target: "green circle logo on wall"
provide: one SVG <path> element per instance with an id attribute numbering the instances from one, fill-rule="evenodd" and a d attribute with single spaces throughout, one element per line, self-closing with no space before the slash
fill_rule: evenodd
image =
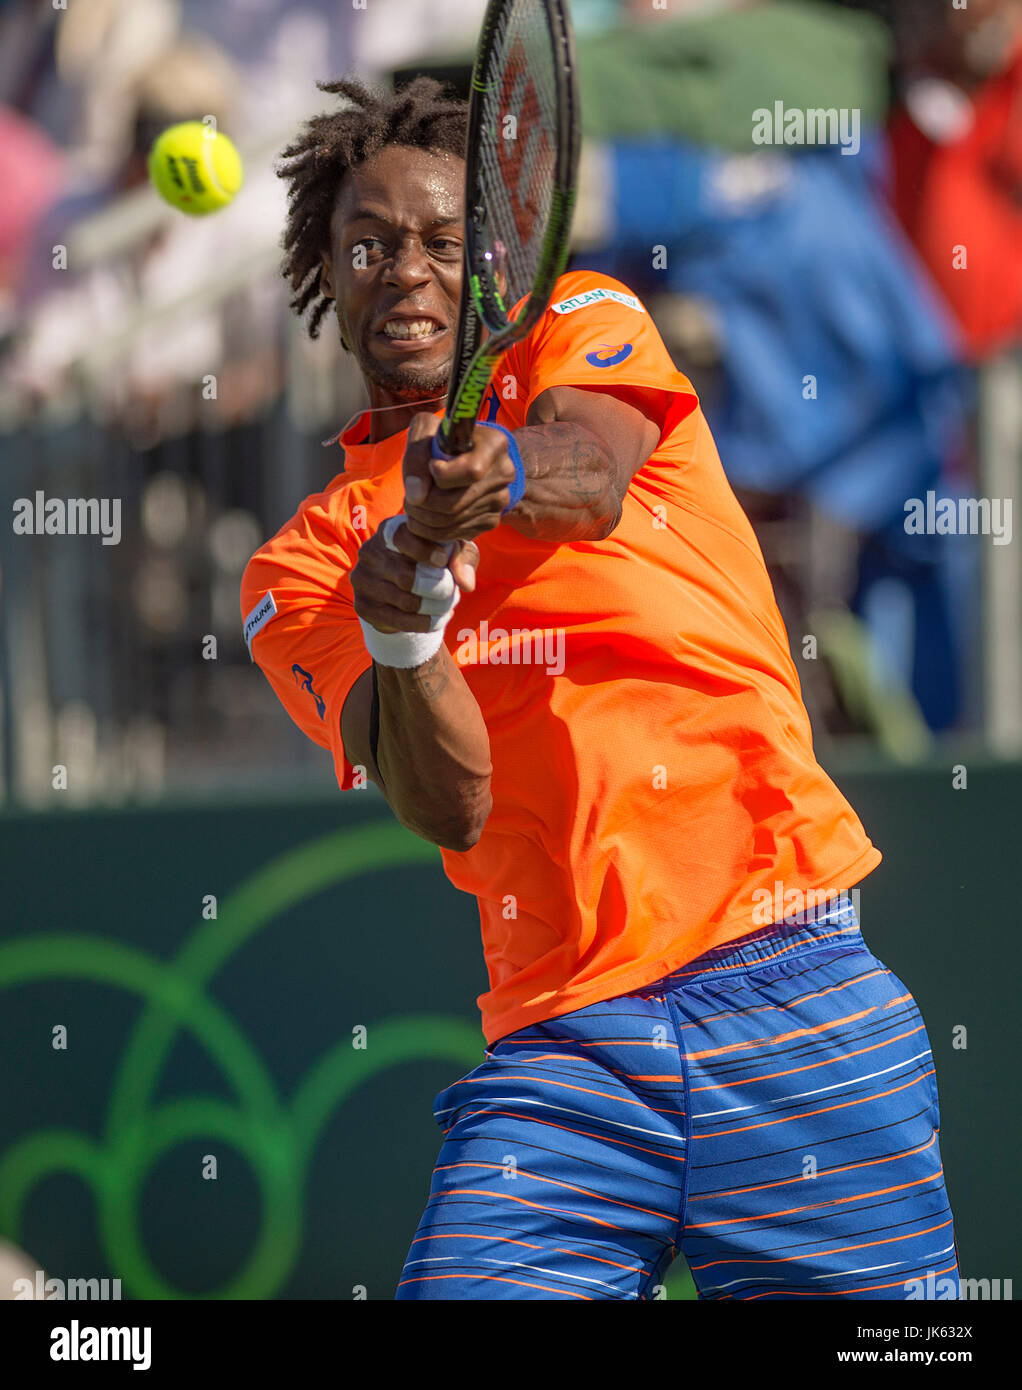
<path id="1" fill-rule="evenodd" d="M 345 1038 L 312 1065 L 288 1102 L 279 1095 L 265 1064 L 227 1013 L 204 990 L 228 957 L 284 911 L 336 884 L 377 870 L 436 863 L 436 849 L 393 823 L 338 830 L 283 854 L 241 884 L 221 907 L 216 920 L 200 923 L 171 963 L 102 938 L 55 934 L 0 945 L 0 989 L 47 979 L 84 979 L 134 992 L 148 1003 L 133 1029 L 113 1083 L 102 1140 L 60 1127 L 38 1131 L 15 1142 L 0 1160 L 0 1227 L 17 1242 L 26 1200 L 37 1183 L 57 1173 L 74 1173 L 90 1186 L 96 1199 L 101 1239 L 109 1261 L 131 1296 L 145 1300 L 196 1297 L 167 1283 L 152 1263 L 140 1237 L 137 1218 L 139 1196 L 147 1171 L 168 1148 L 201 1135 L 227 1141 L 248 1156 L 261 1188 L 262 1220 L 256 1244 L 244 1267 L 225 1286 L 200 1296 L 212 1299 L 272 1299 L 293 1270 L 303 1235 L 304 1191 L 310 1161 L 325 1123 L 356 1088 L 386 1069 L 413 1060 L 438 1059 L 469 1069 L 481 1060 L 481 1033 L 458 1017 L 405 1015 L 373 1025 L 371 1050 L 356 1052 Z M 236 1099 L 193 1095 L 151 1104 L 169 1050 L 179 1028 L 188 1029 L 231 1082 Z"/>

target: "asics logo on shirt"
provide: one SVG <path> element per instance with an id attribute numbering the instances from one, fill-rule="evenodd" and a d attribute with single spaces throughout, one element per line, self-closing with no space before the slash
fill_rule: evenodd
<path id="1" fill-rule="evenodd" d="M 586 354 L 585 361 L 595 367 L 604 368 L 614 366 L 626 360 L 634 350 L 631 343 L 618 345 L 600 344 L 602 351 L 594 351 Z"/>

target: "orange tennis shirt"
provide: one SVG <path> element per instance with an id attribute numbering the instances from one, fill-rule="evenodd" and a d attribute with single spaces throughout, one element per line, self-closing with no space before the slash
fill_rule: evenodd
<path id="1" fill-rule="evenodd" d="M 490 734 L 493 809 L 478 843 L 465 853 L 440 850 L 449 881 L 477 897 L 490 990 L 478 999 L 489 1043 L 522 1027 L 649 984 L 713 947 L 761 928 L 764 902 L 850 888 L 881 861 L 852 809 L 816 761 L 797 674 L 756 537 L 726 478 L 692 385 L 676 369 L 647 311 L 623 284 L 603 275 L 577 271 L 558 280 L 550 307 L 528 339 L 503 357 L 481 415 L 513 429 L 524 427 L 530 402 L 552 385 L 637 386 L 660 391 L 661 442 L 630 483 L 618 526 L 606 540 L 556 543 L 526 539 L 506 523 L 476 538 L 481 555 L 475 592 L 461 595 L 444 639 L 478 703 Z M 405 432 L 370 445 L 366 414 L 340 436 L 345 469 L 301 508 L 251 559 L 242 582 L 242 613 L 251 652 L 297 725 L 332 754 L 341 788 L 351 788 L 354 772 L 341 741 L 341 712 L 351 685 L 371 666 L 355 611 L 349 576 L 361 543 L 402 506 Z"/>

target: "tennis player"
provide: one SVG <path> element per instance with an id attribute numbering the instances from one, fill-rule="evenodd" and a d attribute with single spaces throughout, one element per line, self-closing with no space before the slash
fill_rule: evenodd
<path id="1" fill-rule="evenodd" d="M 467 456 L 430 461 L 453 354 L 461 287 L 465 109 L 423 77 L 391 99 L 347 80 L 326 87 L 350 104 L 309 123 L 280 166 L 290 190 L 285 272 L 314 337 L 328 312 L 363 374 L 371 404 L 339 437 L 344 468 L 254 555 L 243 578 L 242 611 L 249 648 L 297 725 L 332 754 L 341 789 L 377 784 L 402 825 L 439 846 L 450 882 L 477 897 L 490 989 L 479 999 L 487 1048 L 480 1065 L 436 1097 L 442 1141 L 428 1200 L 396 1292 L 399 1299 L 645 1299 L 657 1297 L 669 1262 L 683 1252 L 703 1299 L 899 1299 L 958 1295 L 956 1248 L 938 1144 L 938 1099 L 927 1032 L 910 992 L 866 947 L 848 892 L 881 861 L 854 812 L 816 761 L 795 667 L 756 538 L 728 484 L 693 388 L 675 368 L 647 310 L 623 283 L 588 271 L 563 275 L 536 330 L 501 360 Z"/>

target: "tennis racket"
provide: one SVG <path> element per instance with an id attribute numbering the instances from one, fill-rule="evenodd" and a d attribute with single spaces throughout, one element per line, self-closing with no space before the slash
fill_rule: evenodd
<path id="1" fill-rule="evenodd" d="M 566 0 L 489 0 L 473 71 L 468 120 L 465 197 L 465 268 L 455 354 L 444 418 L 433 445 L 435 456 L 452 456 L 470 451 L 479 409 L 500 357 L 512 345 L 527 336 L 547 308 L 556 281 L 567 260 L 579 160 L 580 123 L 574 43 Z"/>

